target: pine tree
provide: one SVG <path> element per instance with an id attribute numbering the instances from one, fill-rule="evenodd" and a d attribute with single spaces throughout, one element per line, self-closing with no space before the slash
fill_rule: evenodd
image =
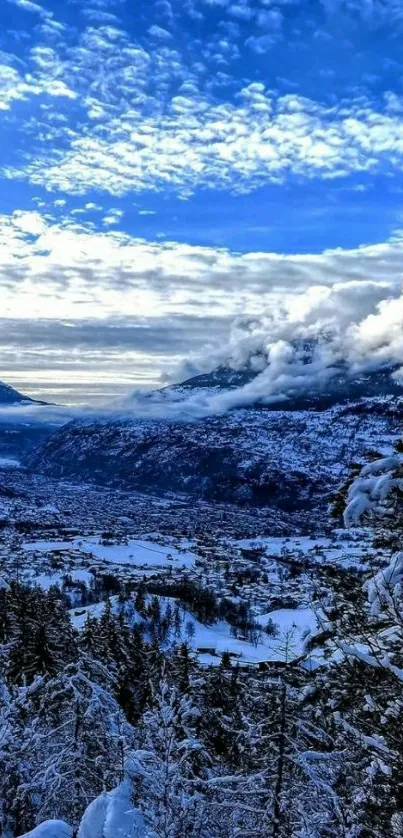
<path id="1" fill-rule="evenodd" d="M 191 685 L 191 676 L 194 671 L 195 663 L 194 658 L 187 643 L 183 643 L 179 646 L 174 648 L 169 669 L 171 676 L 180 693 L 183 694 L 188 693 Z"/>
<path id="2" fill-rule="evenodd" d="M 269 838 L 285 838 L 301 836 L 321 838 L 344 834 L 345 821 L 337 789 L 342 771 L 343 755 L 339 750 L 326 717 L 321 715 L 316 693 L 303 670 L 282 664 L 269 675 L 257 674 L 251 682 L 247 693 L 246 720 L 246 742 L 244 748 L 244 760 L 249 774 L 255 772 L 256 806 L 262 813 L 253 836 L 265 835 Z M 292 637 L 284 636 L 283 655 L 291 654 Z"/>
<path id="3" fill-rule="evenodd" d="M 76 646 L 75 637 L 66 607 L 60 596 L 60 592 L 54 589 L 46 593 L 37 588 L 32 589 L 14 584 L 11 588 L 8 596 L 9 624 L 4 665 L 8 682 L 15 685 L 30 684 L 38 674 L 51 677 L 70 660 L 74 657 Z"/>
<path id="4" fill-rule="evenodd" d="M 135 609 L 140 615 L 144 616 L 146 611 L 146 598 L 147 590 L 145 582 L 141 581 L 138 587 L 135 600 Z"/>
<path id="5" fill-rule="evenodd" d="M 387 567 L 357 585 L 339 588 L 330 607 L 326 611 L 327 624 L 332 629 L 332 642 L 343 659 L 336 669 L 332 669 L 321 685 L 322 692 L 331 704 L 338 742 L 345 743 L 346 753 L 344 762 L 346 778 L 345 801 L 351 823 L 367 830 L 369 835 L 380 836 L 392 833 L 392 824 L 403 813 L 403 735 L 400 720 L 403 716 L 403 599 L 401 583 L 403 579 L 403 562 L 397 553 Z"/>
<path id="6" fill-rule="evenodd" d="M 217 833 L 212 822 L 206 818 L 205 807 L 208 801 L 203 791 L 203 772 L 206 776 L 210 760 L 200 740 L 196 737 L 194 729 L 198 713 L 188 697 L 181 696 L 175 687 L 170 687 L 164 676 L 154 700 L 153 709 L 146 712 L 143 718 L 141 748 L 132 754 L 129 764 L 129 771 L 132 779 L 134 804 L 142 811 L 147 828 L 158 838 L 176 838 L 180 836 L 213 838 Z"/>
<path id="7" fill-rule="evenodd" d="M 209 674 L 204 686 L 203 705 L 203 735 L 208 751 L 226 765 L 229 770 L 238 769 L 242 766 L 242 742 L 243 730 L 242 705 L 243 698 L 238 669 L 227 669 L 222 662 L 220 667 L 214 668 Z"/>
<path id="8" fill-rule="evenodd" d="M 29 779 L 19 791 L 20 799 L 35 801 L 36 823 L 40 822 L 46 818 L 63 818 L 77 828 L 84 809 L 103 788 L 115 785 L 122 777 L 122 743 L 130 728 L 124 724 L 122 712 L 110 693 L 110 677 L 104 667 L 88 659 L 83 659 L 77 663 L 69 665 L 53 679 L 47 680 L 40 679 L 33 683 L 28 692 L 22 695 L 18 702 L 20 727 L 23 732 L 23 743 L 22 754 L 29 762 Z"/>

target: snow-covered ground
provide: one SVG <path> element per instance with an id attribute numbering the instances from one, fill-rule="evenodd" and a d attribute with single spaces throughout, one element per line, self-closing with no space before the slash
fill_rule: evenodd
<path id="1" fill-rule="evenodd" d="M 61 587 L 63 585 L 63 581 L 67 576 L 74 582 L 84 582 L 88 587 L 93 579 L 93 576 L 90 572 L 83 568 L 79 568 L 63 572 L 56 571 L 51 573 L 43 573 L 24 575 L 24 581 L 40 587 L 45 590 L 47 590 L 53 586 L 57 586 Z"/>
<path id="2" fill-rule="evenodd" d="M 312 538 L 305 536 L 286 537 L 276 536 L 263 536 L 252 539 L 242 539 L 235 542 L 239 548 L 245 548 L 258 547 L 267 550 L 268 554 L 279 556 L 285 551 L 296 553 L 300 551 L 305 555 L 317 547 L 320 548 L 327 548 L 331 546 L 332 540 L 326 537 Z"/>
<path id="3" fill-rule="evenodd" d="M 77 607 L 70 609 L 70 618 L 73 625 L 78 631 L 82 631 L 88 616 L 98 619 L 101 617 L 105 609 L 105 602 L 103 602 L 96 603 L 83 607 Z M 117 600 L 116 596 L 110 598 L 111 605 L 113 607 Z"/>
<path id="4" fill-rule="evenodd" d="M 21 838 L 72 838 L 73 834 L 72 828 L 66 823 L 60 820 L 47 820 L 29 832 L 24 834 Z"/>
<path id="5" fill-rule="evenodd" d="M 181 636 L 174 639 L 172 635 L 170 642 L 179 643 L 186 640 L 198 655 L 201 663 L 219 665 L 223 652 L 228 652 L 236 658 L 240 664 L 257 663 L 265 661 L 293 661 L 302 654 L 307 633 L 318 631 L 318 617 L 311 608 L 288 609 L 276 610 L 259 616 L 258 622 L 262 629 L 256 643 L 232 635 L 230 626 L 225 620 L 208 625 L 204 625 L 185 609 L 181 609 L 182 617 Z M 81 630 L 84 626 L 88 615 L 99 619 L 105 608 L 105 603 L 101 602 L 80 608 L 70 609 L 71 620 L 76 629 Z M 175 600 L 168 597 L 159 597 L 162 614 L 169 603 L 171 607 L 175 607 Z M 265 629 L 269 620 L 275 625 L 276 633 L 273 637 L 266 633 Z M 111 597 L 112 608 L 116 603 L 118 597 Z M 142 619 L 135 612 L 133 620 Z"/>
<path id="6" fill-rule="evenodd" d="M 308 632 L 316 632 L 318 625 L 317 617 L 311 608 L 301 608 L 299 609 L 282 609 L 260 616 L 258 620 L 263 629 L 257 644 L 231 636 L 229 623 L 221 621 L 209 626 L 204 625 L 188 614 L 185 620 L 194 623 L 195 634 L 189 641 L 193 649 L 214 649 L 218 656 L 227 651 L 238 657 L 240 663 L 256 663 L 264 661 L 293 661 L 302 654 L 305 637 Z M 277 631 L 276 636 L 270 636 L 264 631 L 269 619 L 275 624 Z M 200 653 L 201 662 L 212 663 L 212 656 L 217 664 L 221 658 L 214 658 L 210 652 Z"/>
<path id="7" fill-rule="evenodd" d="M 7 468 L 5 469 L 12 468 L 19 468 L 20 466 L 20 461 L 16 458 L 12 457 L 2 456 L 0 454 L 0 468 L 2 469 Z"/>
<path id="8" fill-rule="evenodd" d="M 85 554 L 90 555 L 99 560 L 119 564 L 147 567 L 168 567 L 173 565 L 177 567 L 193 567 L 195 560 L 195 555 L 186 548 L 181 548 L 163 545 L 154 542 L 141 540 L 129 540 L 127 544 L 101 544 L 99 537 L 85 537 L 67 541 L 44 541 L 26 542 L 23 546 L 24 551 L 49 553 L 55 551 L 78 551 Z"/>

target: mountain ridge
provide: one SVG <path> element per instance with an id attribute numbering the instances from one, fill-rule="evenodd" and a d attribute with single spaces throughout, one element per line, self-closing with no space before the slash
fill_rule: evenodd
<path id="1" fill-rule="evenodd" d="M 43 401 L 34 399 L 20 392 L 4 381 L 0 381 L 0 405 L 20 405 L 25 403 L 28 404 L 36 404 L 45 405 L 49 403 Z"/>
<path id="2" fill-rule="evenodd" d="M 340 363 L 334 367 L 333 372 L 326 384 L 320 383 L 316 386 L 311 385 L 307 392 L 290 391 L 288 396 L 266 404 L 257 398 L 255 403 L 251 403 L 250 407 L 262 407 L 275 410 L 325 409 L 336 403 L 344 403 L 370 397 L 390 395 L 403 395 L 403 386 L 393 377 L 399 365 L 385 365 L 376 369 L 350 372 L 346 364 Z M 250 369 L 234 370 L 229 367 L 221 366 L 210 372 L 198 374 L 177 384 L 170 385 L 154 392 L 161 394 L 175 394 L 186 397 L 190 393 L 214 393 L 237 390 L 251 383 L 259 376 L 259 372 Z"/>

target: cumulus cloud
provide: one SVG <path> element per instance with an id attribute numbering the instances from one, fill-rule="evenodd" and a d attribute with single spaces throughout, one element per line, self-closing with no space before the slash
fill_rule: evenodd
<path id="1" fill-rule="evenodd" d="M 315 286 L 275 307 L 269 315 L 236 323 L 231 332 L 229 342 L 216 351 L 210 346 L 206 354 L 191 360 L 192 373 L 210 370 L 218 365 L 238 370 L 248 369 L 255 374 L 251 381 L 240 387 L 225 391 L 201 393 L 184 397 L 180 391 L 166 394 L 167 415 L 178 417 L 183 409 L 185 415 L 204 416 L 254 404 L 281 405 L 294 396 L 324 392 L 334 379 L 344 376 L 346 380 L 384 368 L 399 385 L 403 386 L 403 290 L 395 297 L 390 286 L 375 282 L 351 280 L 328 287 Z M 153 411 L 162 413 L 164 402 L 158 394 L 153 401 Z M 144 408 L 141 399 L 133 405 L 141 414 Z M 186 363 L 178 374 L 180 379 L 187 368 Z"/>
<path id="2" fill-rule="evenodd" d="M 242 40 L 250 57 L 265 53 L 282 37 L 283 12 L 267 3 L 261 8 L 244 0 L 212 3 L 223 15 L 221 30 L 214 29 L 203 44 L 192 39 L 180 50 L 167 29 L 153 22 L 137 40 L 117 21 L 99 20 L 75 33 L 59 30 L 53 17 L 45 22 L 55 30 L 25 52 L 23 70 L 5 62 L 0 68 L 0 107 L 7 113 L 18 102 L 39 102 L 36 121 L 30 108 L 24 131 L 35 136 L 35 143 L 12 165 L 9 160 L 2 166 L 5 177 L 24 179 L 46 188 L 81 195 L 95 188 L 117 196 L 144 190 L 163 191 L 169 187 L 185 198 L 199 187 L 224 189 L 243 194 L 269 182 L 280 183 L 292 176 L 306 179 L 343 177 L 353 172 L 399 171 L 403 156 L 401 97 L 395 93 L 377 101 L 360 89 L 350 92 L 348 99 L 317 101 L 307 96 L 293 94 L 282 96 L 270 85 L 245 81 L 236 68 L 243 49 Z M 382 8 L 392 21 L 397 16 L 398 0 L 388 2 L 371 3 L 371 18 L 378 20 Z M 361 4 L 326 0 L 328 14 L 342 7 L 354 13 Z M 42 96 L 47 100 L 50 127 L 40 132 Z M 14 3 L 43 8 L 29 0 L 9 0 Z M 224 97 L 215 95 L 220 84 L 228 89 Z M 94 9 L 109 16 L 109 10 Z"/>
<path id="3" fill-rule="evenodd" d="M 162 190 L 169 186 L 187 195 L 200 186 L 226 188 L 234 192 L 251 191 L 263 183 L 282 181 L 291 174 L 308 179 L 342 177 L 354 172 L 377 171 L 383 164 L 394 170 L 401 165 L 403 157 L 402 114 L 386 102 L 382 108 L 375 108 L 369 99 L 352 99 L 347 106 L 325 105 L 295 94 L 277 97 L 266 91 L 263 84 L 253 83 L 239 91 L 238 101 L 215 104 L 204 96 L 173 96 L 163 111 L 142 113 L 138 108 L 112 118 L 105 127 L 101 137 L 94 133 L 73 137 L 68 150 L 53 152 L 47 166 L 39 156 L 23 169 L 8 170 L 9 176 L 25 176 L 33 183 L 75 194 L 85 194 L 91 186 L 118 196 L 131 191 Z M 272 42 L 272 34 L 250 38 L 250 46 L 257 51 L 264 51 Z M 60 95 L 68 95 L 67 91 L 60 87 Z"/>

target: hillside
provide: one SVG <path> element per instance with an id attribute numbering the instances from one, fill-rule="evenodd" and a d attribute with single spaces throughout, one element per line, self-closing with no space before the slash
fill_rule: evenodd
<path id="1" fill-rule="evenodd" d="M 324 394 L 323 398 L 334 403 L 322 410 L 318 404 L 301 409 L 301 400 L 280 410 L 261 407 L 246 408 L 192 422 L 118 419 L 74 422 L 62 427 L 29 456 L 27 467 L 53 477 L 67 477 L 129 489 L 182 493 L 202 499 L 270 506 L 287 511 L 319 510 L 350 470 L 352 463 L 363 460 L 369 450 L 388 451 L 398 431 L 403 400 L 395 395 L 372 395 L 376 386 L 383 388 L 386 380 L 370 380 L 370 397 L 353 401 Z M 199 392 L 201 385 L 222 386 L 222 381 L 199 376 L 193 383 Z M 180 386 L 185 390 L 192 386 L 192 379 Z"/>

